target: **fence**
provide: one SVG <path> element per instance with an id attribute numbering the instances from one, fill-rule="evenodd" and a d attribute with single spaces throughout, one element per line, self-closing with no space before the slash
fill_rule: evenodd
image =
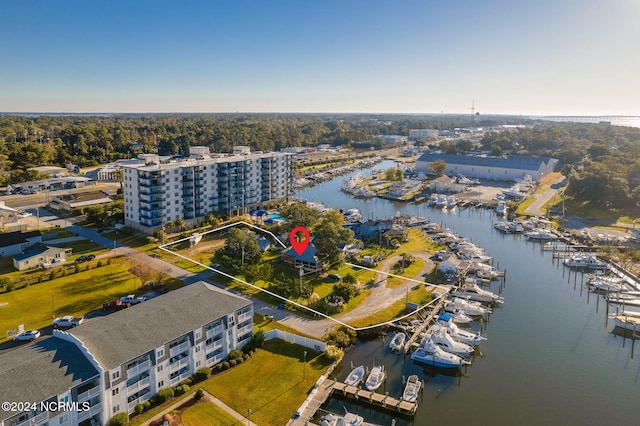
<path id="1" fill-rule="evenodd" d="M 265 339 L 268 340 L 275 338 L 277 338 L 303 346 L 314 350 L 317 352 L 324 352 L 326 349 L 326 343 L 320 341 L 297 335 L 298 334 L 291 333 L 275 329 L 277 330 L 271 330 L 265 333 Z"/>

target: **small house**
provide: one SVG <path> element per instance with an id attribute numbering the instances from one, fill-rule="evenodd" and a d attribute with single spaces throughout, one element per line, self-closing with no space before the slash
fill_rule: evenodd
<path id="1" fill-rule="evenodd" d="M 316 256 L 317 249 L 310 243 L 302 253 L 303 254 L 298 254 L 292 247 L 282 251 L 281 257 L 281 261 L 297 269 L 301 267 L 305 273 L 313 273 L 322 271 L 322 264 Z"/>
<path id="2" fill-rule="evenodd" d="M 21 254 L 31 246 L 42 241 L 42 237 L 39 231 L 24 232 L 18 231 L 10 232 L 0 234 L 0 257 L 16 255 Z"/>
<path id="3" fill-rule="evenodd" d="M 46 245 L 41 243 L 37 243 L 30 247 L 28 251 L 13 257 L 13 261 L 14 267 L 20 271 L 35 268 L 47 264 L 60 264 L 65 262 L 67 258 L 72 255 L 72 248 L 57 247 L 52 245 Z"/>

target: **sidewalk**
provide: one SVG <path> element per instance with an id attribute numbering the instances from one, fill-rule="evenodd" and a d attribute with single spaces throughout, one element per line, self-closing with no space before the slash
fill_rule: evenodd
<path id="1" fill-rule="evenodd" d="M 251 426 L 258 426 L 253 421 L 249 421 L 246 417 L 241 415 L 223 402 L 208 392 L 204 390 L 204 399 L 205 399 L 213 403 L 223 410 L 231 416 L 238 420 L 239 424 Z M 187 402 L 189 399 L 184 399 L 168 407 L 159 414 L 155 416 L 148 421 L 142 423 L 142 426 L 148 426 L 153 422 L 158 421 L 162 419 L 164 415 L 176 409 Z"/>

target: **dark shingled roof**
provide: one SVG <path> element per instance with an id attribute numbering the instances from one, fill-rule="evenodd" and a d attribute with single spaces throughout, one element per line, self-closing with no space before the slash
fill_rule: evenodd
<path id="1" fill-rule="evenodd" d="M 16 255 L 12 258 L 18 261 L 30 258 L 37 255 L 41 254 L 54 247 L 57 248 L 61 248 L 53 245 L 46 245 L 42 243 L 37 243 L 29 247 L 29 250 L 21 254 Z"/>
<path id="2" fill-rule="evenodd" d="M 426 153 L 419 157 L 417 161 L 430 162 L 441 160 L 448 164 L 475 165 L 480 166 L 505 168 L 510 169 L 533 170 L 538 170 L 543 163 L 547 163 L 552 159 L 547 157 L 523 156 L 516 155 L 504 157 L 489 157 L 461 155 L 438 153 Z"/>
<path id="3" fill-rule="evenodd" d="M 0 356 L 0 401 L 26 401 L 38 403 L 56 395 L 67 391 L 71 388 L 99 374 L 92 364 L 84 357 L 79 349 L 72 343 L 53 337 L 47 337 L 16 349 L 4 352 Z M 17 414 L 14 412 L 7 412 L 0 409 L 0 421 Z"/>
<path id="4" fill-rule="evenodd" d="M 136 357 L 162 345 L 220 317 L 252 304 L 249 300 L 200 281 L 153 299 L 69 330 L 71 334 L 81 341 L 98 362 L 103 369 L 110 370 Z"/>
<path id="5" fill-rule="evenodd" d="M 14 231 L 16 232 L 0 233 L 0 247 L 6 247 L 27 242 L 27 238 L 32 238 L 41 235 L 39 231 L 32 231 L 28 232 Z"/>

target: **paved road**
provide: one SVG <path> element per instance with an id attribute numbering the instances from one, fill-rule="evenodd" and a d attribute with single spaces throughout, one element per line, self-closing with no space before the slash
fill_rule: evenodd
<path id="1" fill-rule="evenodd" d="M 547 212 L 542 210 L 542 207 L 557 194 L 560 189 L 564 184 L 566 179 L 563 175 L 558 181 L 542 194 L 533 194 L 536 199 L 525 211 L 526 215 L 527 214 L 538 216 L 543 216 L 547 214 Z"/>

